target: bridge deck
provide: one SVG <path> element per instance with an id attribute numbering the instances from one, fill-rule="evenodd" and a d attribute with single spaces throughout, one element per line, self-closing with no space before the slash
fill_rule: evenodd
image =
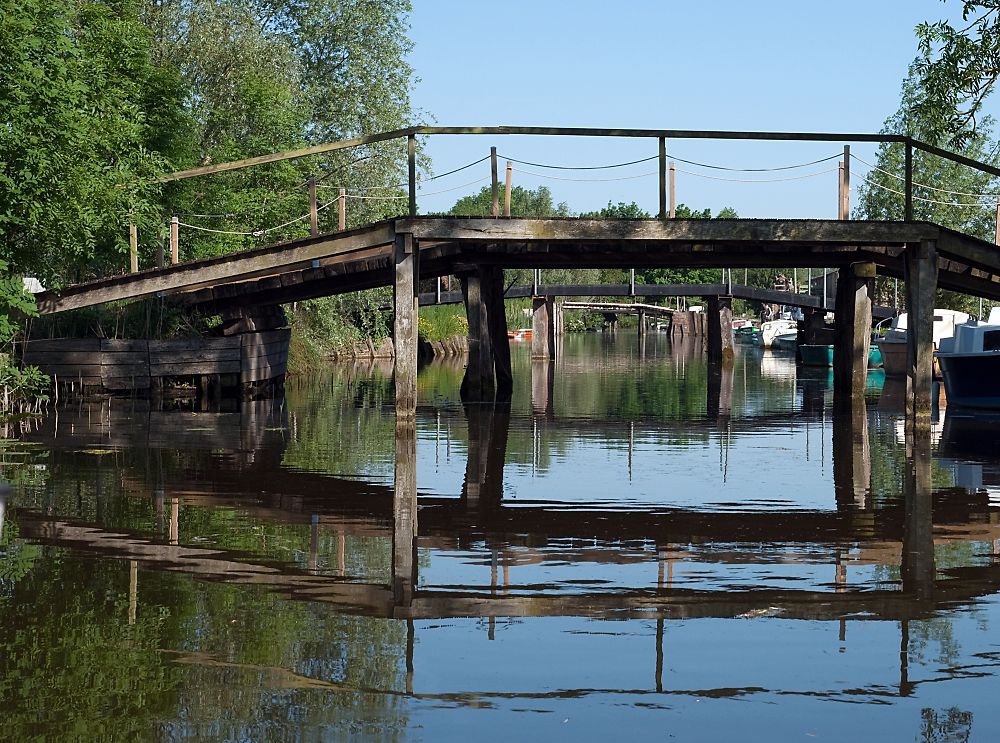
<path id="1" fill-rule="evenodd" d="M 185 303 L 216 309 L 234 305 L 275 304 L 393 284 L 393 246 L 397 234 L 411 233 L 420 251 L 420 278 L 448 275 L 479 264 L 512 268 L 693 267 L 837 268 L 857 262 L 873 262 L 883 275 L 903 277 L 902 253 L 905 245 L 935 240 L 940 258 L 940 287 L 1000 300 L 1000 250 L 992 244 L 928 223 L 819 220 L 627 220 L 406 217 L 344 232 L 317 236 L 238 253 L 93 281 L 38 295 L 40 312 L 47 314 L 156 295 L 183 294 Z"/>

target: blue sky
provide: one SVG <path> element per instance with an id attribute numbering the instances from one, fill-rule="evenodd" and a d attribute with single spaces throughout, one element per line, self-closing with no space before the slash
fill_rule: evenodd
<path id="1" fill-rule="evenodd" d="M 839 3 L 778 0 L 697 2 L 508 0 L 501 2 L 414 0 L 410 35 L 416 46 L 409 59 L 420 79 L 412 100 L 427 122 L 445 126 L 508 125 L 847 132 L 877 132 L 896 109 L 900 85 L 917 50 L 913 29 L 920 21 L 959 16 L 959 0 L 843 0 Z M 772 174 L 730 174 L 682 165 L 678 178 L 678 201 L 697 208 L 732 206 L 746 217 L 833 217 L 836 213 L 836 161 L 808 168 Z M 437 174 L 481 158 L 495 144 L 502 156 L 546 164 L 598 166 L 656 155 L 656 140 L 558 139 L 527 137 L 433 137 L 425 144 Z M 657 196 L 656 162 L 608 171 L 551 171 L 515 165 L 514 183 L 528 187 L 547 186 L 576 212 L 599 208 L 609 201 L 633 201 L 655 213 Z M 682 140 L 668 143 L 669 153 L 696 162 L 748 168 L 794 165 L 836 154 L 843 145 L 800 143 L 735 143 Z M 423 185 L 419 210 L 447 210 L 459 196 L 476 191 L 483 183 L 465 185 L 490 173 L 485 164 Z M 744 183 L 710 180 L 705 175 L 758 179 L 795 175 L 812 177 L 778 183 Z M 625 178 L 629 180 L 590 182 L 541 178 L 538 173 L 567 178 Z M 872 146 L 857 145 L 851 151 L 872 163 Z M 857 161 L 852 167 L 859 176 L 866 168 Z"/>

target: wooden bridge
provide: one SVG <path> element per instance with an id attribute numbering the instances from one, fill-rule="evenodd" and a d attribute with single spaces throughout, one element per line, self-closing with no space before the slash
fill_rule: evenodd
<path id="1" fill-rule="evenodd" d="M 937 287 L 1000 300 L 1000 250 L 993 244 L 937 225 L 913 220 L 912 156 L 916 150 L 1000 177 L 1000 169 L 897 135 L 782 133 L 508 127 L 478 128 L 416 127 L 327 145 L 198 168 L 163 177 L 164 181 L 204 176 L 393 139 L 405 139 L 409 158 L 408 215 L 355 229 L 309 237 L 231 255 L 183 263 L 89 282 L 38 296 L 41 313 L 47 314 L 142 297 L 172 295 L 183 304 L 254 325 L 254 318 L 281 303 L 381 286 L 393 286 L 395 299 L 396 413 L 402 419 L 412 418 L 415 408 L 419 281 L 447 275 L 458 275 L 469 321 L 469 363 L 462 395 L 478 400 L 509 396 L 512 384 L 504 314 L 502 268 L 704 267 L 709 268 L 835 268 L 840 276 L 834 305 L 838 331 L 834 361 L 836 398 L 846 402 L 863 395 L 872 312 L 873 279 L 878 274 L 904 279 L 910 318 L 910 414 L 923 427 L 929 422 L 932 354 L 931 330 L 934 292 Z M 652 220 L 524 219 L 500 216 L 496 150 L 492 148 L 493 218 L 418 216 L 416 201 L 416 136 L 445 134 L 644 138 L 658 141 L 660 214 Z M 667 140 L 706 138 L 785 141 L 897 143 L 905 150 L 903 221 L 853 221 L 848 218 L 849 146 L 844 149 L 839 220 L 738 219 L 672 220 L 674 196 L 668 180 Z M 709 358 L 724 361 L 730 351 L 731 292 L 708 297 Z M 553 356 L 553 295 L 535 295 L 533 356 Z"/>

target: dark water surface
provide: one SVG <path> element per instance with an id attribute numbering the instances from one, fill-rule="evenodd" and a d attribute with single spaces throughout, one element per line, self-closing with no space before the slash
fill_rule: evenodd
<path id="1" fill-rule="evenodd" d="M 130 400 L 62 408 L 21 439 L 3 442 L 1 472 L 14 485 L 4 504 L 0 553 L 0 735 L 4 739 L 416 740 L 649 739 L 653 740 L 1000 740 L 1000 425 L 950 416 L 934 429 L 933 459 L 923 480 L 908 474 L 900 390 L 873 374 L 867 410 L 834 415 L 830 375 L 796 368 L 791 358 L 742 350 L 731 372 L 710 374 L 701 352 L 653 335 L 643 344 L 625 334 L 568 336 L 554 365 L 533 365 L 515 348 L 515 397 L 509 410 L 459 404 L 460 366 L 431 365 L 418 378 L 415 591 L 399 594 L 400 562 L 408 534 L 393 529 L 395 437 L 390 367 L 339 367 L 311 381 L 290 383 L 284 401 L 248 404 L 238 413 L 153 412 Z"/>

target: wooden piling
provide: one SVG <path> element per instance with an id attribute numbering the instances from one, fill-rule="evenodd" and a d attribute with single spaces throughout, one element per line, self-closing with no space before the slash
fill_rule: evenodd
<path id="1" fill-rule="evenodd" d="M 531 355 L 532 359 L 555 359 L 554 335 L 554 298 L 550 296 L 543 297 L 534 297 L 532 303 L 532 330 Z"/>
<path id="2" fill-rule="evenodd" d="M 875 265 L 870 263 L 858 263 L 841 269 L 838 275 L 835 311 L 836 325 L 834 348 L 834 400 L 836 405 L 843 407 L 851 404 L 852 399 L 863 398 L 867 376 L 869 348 L 871 341 L 872 312 L 875 272 Z"/>
<path id="3" fill-rule="evenodd" d="M 721 362 L 725 364 L 732 364 L 734 356 L 734 336 L 732 326 L 732 298 L 727 296 L 709 296 L 707 304 L 707 341 L 708 361 L 713 362 Z"/>
<path id="4" fill-rule="evenodd" d="M 342 231 L 346 230 L 346 188 L 340 188 L 338 192 L 338 230 Z"/>
<path id="5" fill-rule="evenodd" d="M 917 429 L 929 429 L 932 405 L 933 359 L 933 313 L 938 273 L 936 242 L 925 240 L 918 244 L 907 245 L 904 255 L 905 288 L 908 314 L 906 399 L 907 425 L 915 425 Z"/>
<path id="6" fill-rule="evenodd" d="M 460 276 L 463 295 L 469 328 L 468 333 L 468 361 L 461 387 L 461 397 L 464 402 L 475 402 L 494 399 L 495 385 L 493 353 L 487 304 L 483 297 L 482 275 L 478 269 Z"/>
<path id="7" fill-rule="evenodd" d="M 487 320 L 494 367 L 494 377 L 496 385 L 496 400 L 501 401 L 508 401 L 512 395 L 513 383 L 511 357 L 503 295 L 504 295 L 503 269 L 491 266 L 480 268 L 480 287 Z"/>
<path id="8" fill-rule="evenodd" d="M 394 245 L 395 276 L 394 281 L 394 333 L 393 337 L 395 358 L 394 370 L 396 419 L 411 419 L 415 416 L 416 400 L 418 299 L 418 250 L 411 233 L 396 234 Z"/>

